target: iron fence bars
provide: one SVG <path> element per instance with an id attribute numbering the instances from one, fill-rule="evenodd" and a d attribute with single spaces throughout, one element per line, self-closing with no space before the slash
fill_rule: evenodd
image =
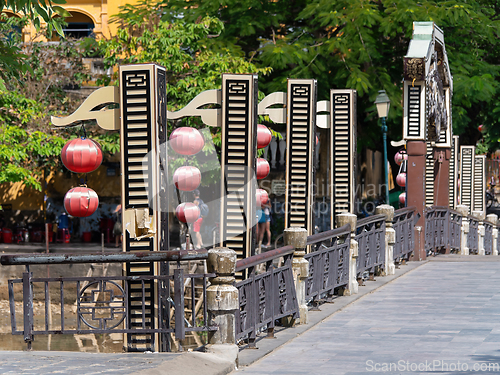
<path id="1" fill-rule="evenodd" d="M 393 246 L 393 256 L 394 260 L 408 258 L 409 254 L 414 250 L 414 234 L 415 212 L 416 207 L 407 207 L 395 211 L 393 221 L 393 227 L 396 234 L 395 243 Z"/>
<path id="2" fill-rule="evenodd" d="M 450 232 L 449 240 L 449 244 L 450 250 L 454 250 L 460 253 L 461 239 L 461 228 L 463 219 L 461 214 L 457 211 L 449 209 L 449 234 Z"/>
<path id="3" fill-rule="evenodd" d="M 257 332 L 265 328 L 272 337 L 276 320 L 290 315 L 294 319 L 299 318 L 299 312 L 292 267 L 292 261 L 294 249 L 292 246 L 286 246 L 281 248 L 240 260 L 236 263 L 236 272 L 248 270 L 248 278 L 236 283 L 239 294 L 239 304 L 240 308 L 236 313 L 236 340 L 248 338 L 249 347 L 255 347 Z M 282 266 L 276 267 L 272 264 L 282 256 L 284 261 Z M 260 265 L 265 265 L 265 272 L 258 273 Z"/>
<path id="4" fill-rule="evenodd" d="M 349 224 L 343 227 L 314 235 L 308 237 L 307 245 L 314 245 L 310 248 L 316 250 L 303 256 L 309 263 L 309 275 L 306 281 L 306 301 L 312 302 L 316 302 L 326 296 L 334 296 L 336 288 L 343 287 L 347 287 L 349 280 L 349 263 L 350 241 L 351 237 Z"/>
<path id="5" fill-rule="evenodd" d="M 217 328 L 208 325 L 206 300 L 207 278 L 215 276 L 207 273 L 186 273 L 179 260 L 188 258 L 192 261 L 205 260 L 209 254 L 204 249 L 198 252 L 190 251 L 181 251 L 134 253 L 103 254 L 67 255 L 64 259 L 48 254 L 27 254 L 5 255 L 0 258 L 1 264 L 27 264 L 27 270 L 21 279 L 8 280 L 9 298 L 12 334 L 23 335 L 29 350 L 35 335 L 46 334 L 99 334 L 119 333 L 155 336 L 155 334 L 168 335 L 175 334 L 175 345 L 179 346 L 186 333 L 216 330 Z M 134 258 L 143 256 L 149 261 L 152 256 L 155 261 L 176 260 L 177 266 L 172 275 L 105 276 L 99 277 L 33 277 L 33 273 L 29 271 L 29 264 L 55 264 L 68 263 L 70 259 L 76 263 L 105 263 L 103 259 L 118 263 L 120 258 L 135 262 Z M 148 303 L 151 292 L 148 288 L 148 284 L 155 285 L 158 290 L 152 291 L 160 297 L 159 307 L 155 310 Z M 22 304 L 15 302 L 21 300 L 15 293 L 22 289 Z M 154 343 L 145 339 L 141 344 L 149 347 Z M 150 323 L 153 319 L 159 322 L 153 328 Z M 132 317 L 130 305 L 135 310 Z"/>
<path id="6" fill-rule="evenodd" d="M 488 221 L 484 221 L 483 224 L 485 228 L 484 243 L 485 255 L 492 255 L 493 253 L 493 223 L 492 223 Z"/>
<path id="7" fill-rule="evenodd" d="M 467 240 L 467 246 L 469 249 L 469 253 L 476 254 L 478 253 L 479 247 L 479 234 L 478 230 L 479 226 L 479 220 L 476 218 L 468 214 L 467 218 L 469 221 L 469 230 Z"/>
<path id="8" fill-rule="evenodd" d="M 358 279 L 366 271 L 373 275 L 376 267 L 383 267 L 385 263 L 385 215 L 375 215 L 370 217 L 362 219 L 357 222 L 356 234 L 355 239 L 358 243 L 357 274 Z"/>

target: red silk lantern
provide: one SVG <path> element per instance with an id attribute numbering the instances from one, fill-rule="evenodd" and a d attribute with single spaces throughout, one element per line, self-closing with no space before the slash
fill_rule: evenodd
<path id="1" fill-rule="evenodd" d="M 398 166 L 401 165 L 401 164 L 403 160 L 407 160 L 407 155 L 405 150 L 403 149 L 401 150 L 400 150 L 395 154 L 394 159 L 396 163 Z"/>
<path id="2" fill-rule="evenodd" d="M 64 198 L 64 206 L 69 215 L 77 217 L 87 217 L 92 215 L 97 209 L 99 204 L 99 200 L 98 196 L 95 191 L 89 188 L 85 187 L 77 187 L 69 190 L 66 194 Z"/>
<path id="3" fill-rule="evenodd" d="M 268 200 L 269 199 L 268 194 L 264 189 L 256 189 L 256 199 L 257 207 L 262 207 Z"/>
<path id="4" fill-rule="evenodd" d="M 270 144 L 272 138 L 272 134 L 270 130 L 264 125 L 260 124 L 258 124 L 257 133 L 257 148 L 259 149 L 264 148 Z"/>
<path id="5" fill-rule="evenodd" d="M 189 127 L 182 127 L 174 130 L 170 135 L 169 142 L 174 151 L 182 155 L 194 155 L 201 151 L 204 145 L 204 140 L 202 135 L 197 129 Z"/>
<path id="6" fill-rule="evenodd" d="M 200 210 L 198 206 L 194 203 L 189 202 L 187 203 L 182 203 L 177 206 L 175 214 L 179 221 L 183 222 L 184 223 L 192 223 L 196 221 L 200 216 Z"/>
<path id="7" fill-rule="evenodd" d="M 405 205 L 406 201 L 406 194 L 407 193 L 403 192 L 399 195 L 399 202 L 403 205 Z"/>
<path id="8" fill-rule="evenodd" d="M 399 173 L 396 178 L 396 182 L 399 186 L 404 188 L 406 185 L 406 173 L 402 172 L 404 173 Z"/>
<path id="9" fill-rule="evenodd" d="M 198 168 L 190 166 L 184 166 L 179 168 L 174 172 L 173 179 L 175 185 L 179 190 L 186 191 L 192 191 L 196 189 L 200 185 L 201 181 L 201 173 Z"/>
<path id="10" fill-rule="evenodd" d="M 256 163 L 256 175 L 257 179 L 263 179 L 268 176 L 270 171 L 270 167 L 268 161 L 265 159 L 261 158 L 257 158 Z"/>
<path id="11" fill-rule="evenodd" d="M 84 137 L 71 140 L 66 143 L 61 152 L 61 159 L 66 168 L 75 173 L 88 173 L 94 171 L 101 165 L 103 157 L 101 147 L 96 141 Z"/>

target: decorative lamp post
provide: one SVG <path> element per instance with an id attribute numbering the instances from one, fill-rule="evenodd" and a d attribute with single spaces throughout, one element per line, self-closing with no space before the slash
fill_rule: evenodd
<path id="1" fill-rule="evenodd" d="M 390 106 L 390 100 L 385 91 L 386 90 L 379 90 L 379 93 L 375 101 L 375 104 L 377 108 L 379 118 L 382 120 L 382 129 L 383 141 L 384 159 L 385 169 L 384 167 L 385 175 L 385 185 L 386 203 L 389 204 L 389 196 L 388 173 L 387 150 L 387 133 L 386 118 L 387 118 Z"/>

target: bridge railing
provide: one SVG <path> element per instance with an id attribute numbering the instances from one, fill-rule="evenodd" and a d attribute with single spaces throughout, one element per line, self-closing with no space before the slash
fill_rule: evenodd
<path id="1" fill-rule="evenodd" d="M 316 303 L 319 299 L 328 298 L 334 295 L 336 289 L 342 287 L 346 287 L 349 281 L 349 261 L 350 235 L 350 226 L 346 225 L 340 228 L 317 234 L 308 237 L 307 244 L 317 249 L 303 257 L 309 262 L 309 275 L 306 280 L 306 301 Z"/>
<path id="2" fill-rule="evenodd" d="M 155 334 L 175 334 L 175 340 L 183 340 L 187 332 L 218 330 L 208 325 L 206 299 L 207 278 L 215 275 L 204 273 L 193 274 L 184 272 L 180 262 L 206 260 L 209 254 L 206 249 L 194 251 L 174 251 L 96 254 L 27 254 L 1 255 L 0 260 L 1 265 L 26 265 L 26 271 L 21 279 L 8 280 L 12 335 L 23 335 L 29 350 L 35 335 L 48 334 L 80 334 L 123 333 L 128 335 L 129 351 L 135 351 L 135 344 L 148 350 L 155 351 Z M 176 262 L 172 273 L 167 275 L 112 276 L 90 277 L 34 277 L 29 266 L 40 265 L 87 263 L 97 264 L 120 263 L 127 265 L 132 262 L 140 262 L 146 264 L 153 262 Z M 192 307 L 191 317 L 186 316 L 184 299 L 186 288 L 190 283 L 191 287 L 187 294 L 191 300 Z M 34 300 L 41 302 L 43 318 L 35 322 L 34 315 Z M 150 296 L 156 293 L 160 297 L 157 308 L 148 302 Z M 51 318 L 55 302 L 58 307 L 59 322 Z M 195 294 L 195 283 L 203 287 L 202 295 Z M 165 337 L 160 344 L 168 346 L 169 340 Z M 70 323 L 68 318 L 76 313 L 76 319 Z M 22 300 L 22 317 L 19 311 L 19 300 Z M 22 291 L 22 299 L 18 298 L 18 291 Z M 193 312 L 198 308 L 199 317 Z M 163 347 L 163 351 L 169 351 L 169 347 Z M 57 291 L 54 295 L 54 287 Z"/>
<path id="3" fill-rule="evenodd" d="M 462 217 L 458 212 L 450 209 L 447 207 L 434 206 L 426 208 L 424 211 L 425 221 L 425 251 L 438 252 L 443 250 L 447 252 L 451 250 L 458 250 L 460 247 L 460 236 Z"/>
<path id="4" fill-rule="evenodd" d="M 484 236 L 484 243 L 485 255 L 492 255 L 493 251 L 493 230 L 494 224 L 488 221 L 484 221 L 483 224 L 485 229 Z"/>
<path id="5" fill-rule="evenodd" d="M 396 260 L 407 259 L 414 249 L 414 233 L 415 213 L 416 207 L 412 206 L 412 207 L 403 208 L 395 211 L 393 221 L 393 227 L 395 231 L 395 243 L 393 246 L 393 259 Z"/>
<path id="6" fill-rule="evenodd" d="M 357 223 L 355 240 L 358 242 L 357 277 L 361 277 L 363 273 L 367 271 L 372 275 L 377 267 L 382 267 L 385 263 L 385 255 L 386 251 L 385 246 L 385 215 L 375 215 L 359 220 Z"/>
<path id="7" fill-rule="evenodd" d="M 469 221 L 469 230 L 467 238 L 467 246 L 469 250 L 469 253 L 476 254 L 478 253 L 479 249 L 479 226 L 480 220 L 471 215 L 468 215 L 466 219 Z"/>
<path id="8" fill-rule="evenodd" d="M 272 337 L 277 319 L 291 316 L 293 320 L 298 318 L 299 312 L 292 267 L 292 261 L 294 250 L 293 246 L 285 246 L 280 248 L 256 255 L 237 261 L 236 266 L 236 272 L 246 272 L 247 278 L 236 283 L 239 296 L 239 309 L 235 314 L 236 340 L 247 339 L 249 347 L 255 347 L 257 332 L 267 328 L 268 336 Z M 276 267 L 274 263 L 278 262 L 283 257 L 283 265 Z"/>

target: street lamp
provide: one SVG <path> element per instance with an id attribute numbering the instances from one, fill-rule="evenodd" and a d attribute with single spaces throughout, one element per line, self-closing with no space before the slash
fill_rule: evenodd
<path id="1" fill-rule="evenodd" d="M 383 147 L 384 153 L 384 159 L 385 169 L 384 167 L 385 175 L 385 186 L 386 200 L 386 204 L 389 204 L 389 194 L 388 173 L 387 150 L 387 133 L 386 118 L 387 118 L 390 106 L 390 100 L 385 91 L 386 90 L 379 90 L 379 93 L 375 101 L 375 104 L 377 108 L 379 118 L 382 120 Z"/>

